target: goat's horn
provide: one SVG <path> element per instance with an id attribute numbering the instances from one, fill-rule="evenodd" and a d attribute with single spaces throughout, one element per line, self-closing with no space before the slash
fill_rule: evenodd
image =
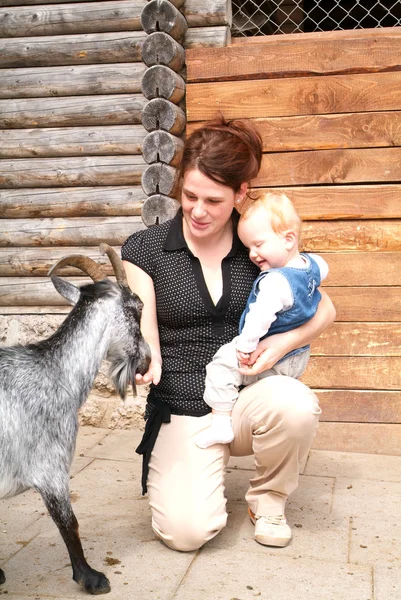
<path id="1" fill-rule="evenodd" d="M 117 283 L 128 287 L 128 284 L 124 268 L 122 261 L 115 250 L 112 247 L 105 243 L 100 243 L 100 250 L 103 255 L 106 253 L 112 265 L 117 281 Z"/>
<path id="2" fill-rule="evenodd" d="M 68 256 L 61 259 L 52 267 L 48 273 L 48 276 L 51 276 L 58 269 L 67 266 L 71 266 L 75 267 L 79 269 L 91 277 L 91 279 L 95 282 L 101 281 L 107 277 L 105 273 L 103 268 L 91 258 L 87 256 L 77 254 L 73 254 Z"/>

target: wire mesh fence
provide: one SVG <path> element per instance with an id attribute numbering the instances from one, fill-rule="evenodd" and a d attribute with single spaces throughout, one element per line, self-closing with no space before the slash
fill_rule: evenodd
<path id="1" fill-rule="evenodd" d="M 234 37 L 306 32 L 401 26 L 401 0 L 256 0 L 232 0 L 233 18 L 232 34 Z"/>

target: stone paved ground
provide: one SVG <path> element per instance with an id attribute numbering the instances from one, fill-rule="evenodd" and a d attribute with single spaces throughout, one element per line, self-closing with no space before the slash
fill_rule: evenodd
<path id="1" fill-rule="evenodd" d="M 72 472 L 71 489 L 74 509 L 80 522 L 80 531 L 88 560 L 93 567 L 104 571 L 111 581 L 112 591 L 107 597 L 112 600 L 296 600 L 401 600 L 401 457 L 345 453 L 312 450 L 302 469 L 300 486 L 288 503 L 287 518 L 293 529 L 294 537 L 287 549 L 266 548 L 254 542 L 252 526 L 246 514 L 244 495 L 252 466 L 252 458 L 232 459 L 227 470 L 228 524 L 223 532 L 198 552 L 182 553 L 171 551 L 155 538 L 151 528 L 148 501 L 140 494 L 140 458 L 133 452 L 141 434 L 135 431 L 114 431 L 85 427 L 80 430 L 77 453 Z M 72 580 L 67 552 L 55 527 L 45 511 L 38 493 L 29 492 L 0 504 L 0 564 L 6 573 L 7 581 L 0 589 L 11 600 L 77 600 L 88 596 Z"/>

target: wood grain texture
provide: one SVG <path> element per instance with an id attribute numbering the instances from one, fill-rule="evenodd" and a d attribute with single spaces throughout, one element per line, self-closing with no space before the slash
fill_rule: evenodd
<path id="1" fill-rule="evenodd" d="M 262 137 L 264 152 L 277 152 L 342 148 L 389 147 L 401 145 L 401 111 L 391 111 L 386 112 L 376 112 L 322 115 L 313 115 L 289 117 L 257 118 L 253 120 Z M 189 124 L 187 128 L 189 134 L 202 124 L 198 122 Z"/>
<path id="2" fill-rule="evenodd" d="M 401 287 L 393 286 L 395 287 L 371 287 L 367 288 L 363 287 L 338 287 L 328 288 L 327 291 L 334 304 L 337 312 L 336 316 L 336 320 L 342 322 L 401 322 Z"/>
<path id="3" fill-rule="evenodd" d="M 399 110 L 401 105 L 401 72 L 392 72 L 388 73 L 379 73 L 300 78 L 286 78 L 274 80 L 241 81 L 193 84 L 187 84 L 186 96 L 188 121 L 202 121 L 215 117 L 217 111 L 221 110 L 226 118 L 260 118 L 285 116 L 332 114 L 357 112 Z"/>
<path id="4" fill-rule="evenodd" d="M 325 287 L 330 286 L 397 286 L 401 285 L 401 253 L 397 252 L 371 253 L 373 252 L 334 252 L 320 255 L 327 261 L 329 268 L 329 274 L 327 278 L 324 282 Z"/>
<path id="5" fill-rule="evenodd" d="M 5 68 L 51 66 L 64 65 L 74 65 L 135 62 L 141 61 L 141 54 L 142 46 L 147 36 L 143 31 L 123 31 L 119 32 L 53 36 L 24 37 L 12 39 L 0 39 L 0 67 Z"/>
<path id="6" fill-rule="evenodd" d="M 109 1 L 65 4 L 49 4 L 36 7 L 26 6 L 11 8 L 0 15 L 0 36 L 10 38 L 43 35 L 59 35 L 85 33 L 136 30 L 141 30 L 140 15 L 146 4 L 146 0 L 124 0 L 120 1 Z"/>
<path id="7" fill-rule="evenodd" d="M 397 28 L 387 28 L 385 35 L 375 35 L 377 30 L 368 30 L 364 36 L 358 37 L 351 35 L 329 39 L 325 36 L 313 37 L 307 34 L 303 37 L 293 39 L 293 36 L 257 36 L 253 43 L 242 43 L 243 37 L 233 45 L 220 49 L 205 49 L 189 50 L 186 59 L 188 74 L 188 83 L 207 81 L 221 81 L 270 78 L 336 74 L 341 73 L 372 72 L 399 70 L 401 66 L 401 31 Z"/>
<path id="8" fill-rule="evenodd" d="M 56 291 L 49 277 L 44 278 L 40 277 L 24 278 L 11 277 L 0 279 L 0 284 L 2 292 L 0 299 L 0 306 L 18 306 L 19 303 L 25 306 L 68 306 L 68 302 Z M 66 278 L 77 286 L 84 285 L 91 282 L 90 278 L 76 277 L 78 278 Z"/>
<path id="9" fill-rule="evenodd" d="M 356 221 L 309 221 L 303 223 L 303 249 L 310 252 L 331 251 L 358 251 L 381 252 L 397 252 L 401 250 L 401 221 L 396 219 L 387 221 L 381 220 L 370 221 L 366 220 Z"/>
<path id="10" fill-rule="evenodd" d="M 401 391 L 344 390 L 318 390 L 317 394 L 322 412 L 319 422 L 337 422 L 364 423 L 401 423 Z"/>
<path id="11" fill-rule="evenodd" d="M 69 127 L 103 125 L 107 124 L 114 125 L 141 124 L 141 112 L 146 104 L 146 99 L 140 94 L 127 95 L 121 94 L 119 95 L 108 95 L 53 98 L 4 100 L 0 100 L 0 129 L 56 127 Z"/>
<path id="12" fill-rule="evenodd" d="M 182 8 L 182 12 L 186 18 L 189 28 L 208 26 L 227 25 L 231 28 L 232 18 L 231 0 L 186 0 Z"/>
<path id="13" fill-rule="evenodd" d="M 306 370 L 301 379 L 303 383 L 315 389 L 321 388 L 373 390 L 401 390 L 401 357 L 357 357 L 353 356 L 347 357 L 319 357 L 315 356 L 310 359 Z"/>
<path id="14" fill-rule="evenodd" d="M 13 219 L 5 220 L 2 224 L 2 234 L 0 241 L 0 247 L 32 247 L 41 246 L 45 247 L 52 246 L 58 247 L 63 246 L 97 246 L 104 242 L 114 246 L 120 246 L 132 233 L 145 228 L 140 217 L 131 217 L 94 217 L 66 219 L 62 218 L 46 219 Z"/>
<path id="15" fill-rule="evenodd" d="M 4 160 L 0 161 L 0 188 L 19 188 L 83 186 L 132 185 L 140 185 L 142 174 L 146 164 L 141 156 L 123 156 L 111 157 L 98 156 L 96 157 L 64 158 L 47 158 Z"/>
<path id="16" fill-rule="evenodd" d="M 315 356 L 373 356 L 377 357 L 388 356 L 401 356 L 401 322 L 385 322 L 381 323 L 373 322 L 335 322 L 315 340 L 311 343 L 311 353 Z M 331 290 L 326 290 L 329 294 Z"/>
<path id="17" fill-rule="evenodd" d="M 142 143 L 147 132 L 141 125 L 125 126 L 109 126 L 100 126 L 87 128 L 83 127 L 0 130 L 0 158 L 35 158 L 82 156 L 140 155 L 142 148 Z"/>
<path id="18" fill-rule="evenodd" d="M 312 449 L 323 450 L 329 450 L 341 452 L 355 452 L 401 456 L 401 424 L 376 424 L 354 423 L 320 423 L 317 435 L 312 445 Z"/>
<path id="19" fill-rule="evenodd" d="M 401 190 L 401 185 L 384 183 L 380 185 L 370 184 L 320 186 L 290 187 L 281 186 L 275 189 L 282 191 L 291 199 L 300 215 L 305 220 L 370 219 L 390 219 L 401 218 L 401 205 L 399 201 Z M 255 190 L 258 194 L 269 192 L 272 188 L 262 188 Z"/>
<path id="20" fill-rule="evenodd" d="M 82 254 L 89 257 L 99 263 L 103 265 L 108 276 L 114 275 L 113 269 L 107 256 L 102 255 L 98 246 L 91 247 L 42 247 L 28 248 L 24 247 L 14 248 L 6 248 L 0 247 L 0 277 L 47 277 L 50 268 L 63 257 L 73 254 Z M 57 274 L 63 277 L 68 276 L 82 276 L 82 271 L 72 267 L 66 267 L 59 270 Z M 120 256 L 120 247 L 118 246 L 113 248 Z"/>
<path id="21" fill-rule="evenodd" d="M 224 47 L 231 43 L 231 31 L 230 27 L 226 25 L 220 26 L 212 26 L 192 27 L 187 30 L 183 43 L 185 49 L 206 47 Z"/>
<path id="22" fill-rule="evenodd" d="M 146 69 L 145 65 L 132 63 L 121 63 L 119 64 L 104 64 L 100 70 L 98 65 L 88 65 L 45 67 L 14 69 L 4 69 L 1 74 L 2 82 L 0 89 L 0 98 L 29 98 L 90 95 L 115 94 L 132 94 L 141 93 L 141 81 Z"/>
<path id="23" fill-rule="evenodd" d="M 91 217 L 114 216 L 139 216 L 145 196 L 140 186 L 112 186 L 102 187 L 63 188 L 35 188 L 8 190 L 0 190 L 0 218 L 5 219 L 60 217 Z"/>
<path id="24" fill-rule="evenodd" d="M 399 182 L 401 178 L 401 148 L 362 148 L 360 149 L 343 149 L 314 151 L 271 153 L 263 155 L 262 165 L 257 177 L 252 183 L 256 186 L 271 186 L 356 183 L 381 182 Z"/>

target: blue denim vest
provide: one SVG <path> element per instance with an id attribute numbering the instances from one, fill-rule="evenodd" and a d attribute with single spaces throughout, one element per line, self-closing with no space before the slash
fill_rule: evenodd
<path id="1" fill-rule="evenodd" d="M 241 333 L 243 329 L 246 316 L 249 311 L 250 305 L 255 302 L 259 292 L 259 283 L 268 273 L 275 272 L 281 273 L 287 280 L 291 288 L 294 300 L 293 306 L 290 309 L 279 311 L 276 319 L 271 325 L 268 332 L 262 339 L 271 335 L 294 329 L 308 321 L 315 315 L 321 296 L 318 288 L 321 282 L 319 267 L 314 259 L 308 254 L 301 253 L 309 265 L 304 268 L 284 267 L 262 271 L 254 282 L 251 292 L 248 298 L 246 307 L 240 318 L 239 331 Z M 302 352 L 309 348 L 309 344 L 301 348 L 293 350 L 283 357 L 279 362 L 291 356 Z"/>

